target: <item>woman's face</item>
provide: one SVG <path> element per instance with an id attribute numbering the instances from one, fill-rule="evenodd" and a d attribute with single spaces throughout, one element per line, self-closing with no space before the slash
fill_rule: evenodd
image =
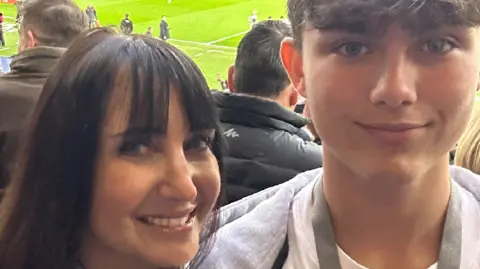
<path id="1" fill-rule="evenodd" d="M 90 229 L 86 237 L 82 259 L 86 268 L 148 268 L 171 267 L 182 265 L 192 259 L 198 250 L 200 232 L 219 195 L 220 179 L 218 163 L 210 148 L 214 135 L 214 130 L 206 130 L 199 132 L 191 131 L 178 94 L 175 90 L 171 89 L 167 133 L 149 140 L 147 135 L 127 129 L 129 111 L 121 100 L 125 98 L 120 91 L 114 92 L 101 139 L 90 219 Z"/>

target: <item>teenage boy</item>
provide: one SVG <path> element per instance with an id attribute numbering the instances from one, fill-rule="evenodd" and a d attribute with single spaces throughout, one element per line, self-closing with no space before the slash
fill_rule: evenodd
<path id="1" fill-rule="evenodd" d="M 288 0 L 289 15 L 295 38 L 284 40 L 281 50 L 282 60 L 293 84 L 301 94 L 307 97 L 313 122 L 323 143 L 324 168 L 302 174 L 283 185 L 226 207 L 223 211 L 216 244 L 205 260 L 204 268 L 363 269 L 476 269 L 480 268 L 480 178 L 467 170 L 449 166 L 449 153 L 467 125 L 474 102 L 480 74 L 480 36 L 477 27 L 480 23 L 480 1 L 443 0 Z"/>

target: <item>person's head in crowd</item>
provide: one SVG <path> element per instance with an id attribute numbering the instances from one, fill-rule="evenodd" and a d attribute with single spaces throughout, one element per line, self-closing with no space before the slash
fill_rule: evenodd
<path id="1" fill-rule="evenodd" d="M 358 179 L 388 182 L 390 178 L 407 182 L 433 177 L 436 182 L 448 183 L 448 154 L 466 127 L 473 106 L 480 73 L 479 35 L 476 27 L 480 22 L 480 15 L 476 2 L 459 0 L 449 1 L 416 1 L 410 0 L 392 1 L 376 0 L 367 2 L 350 0 L 334 1 L 288 0 L 289 15 L 295 38 L 284 41 L 281 52 L 285 66 L 294 85 L 309 101 L 312 119 L 324 144 L 325 172 L 334 173 L 335 177 L 346 178 L 350 181 Z"/>
<path id="2" fill-rule="evenodd" d="M 72 0 L 30 0 L 22 7 L 23 17 L 21 21 L 19 31 L 19 52 L 39 46 L 60 47 L 64 48 L 68 47 L 81 32 L 88 28 L 88 18 L 84 11 Z"/>
<path id="3" fill-rule="evenodd" d="M 125 15 L 125 19 L 129 19 L 129 13 L 126 13 Z"/>
<path id="4" fill-rule="evenodd" d="M 473 113 L 469 124 L 466 130 L 460 139 L 455 149 L 454 164 L 468 169 L 472 171 L 477 174 L 480 174 L 480 108 L 476 108 Z"/>
<path id="5" fill-rule="evenodd" d="M 20 269 L 83 268 L 179 268 L 190 260 L 193 268 L 201 261 L 202 252 L 194 259 L 199 247 L 200 231 L 208 249 L 210 235 L 216 229 L 217 217 L 211 211 L 216 207 L 220 189 L 221 157 L 221 140 L 214 105 L 205 79 L 193 61 L 181 51 L 173 46 L 145 36 L 122 36 L 107 28 L 100 28 L 84 33 L 75 41 L 49 77 L 34 115 L 27 146 L 21 157 L 18 169 L 0 209 L 0 267 Z"/>
<path id="6" fill-rule="evenodd" d="M 292 30 L 288 25 L 283 22 L 275 20 L 265 21 L 259 23 L 243 37 L 238 46 L 235 64 L 228 69 L 228 84 L 230 90 L 235 93 L 242 94 L 246 94 L 263 98 L 268 98 L 276 101 L 286 107 L 293 108 L 297 102 L 298 93 L 295 88 L 291 86 L 288 76 L 284 68 L 279 54 L 281 43 L 284 38 L 292 36 Z"/>
<path id="7" fill-rule="evenodd" d="M 272 20 L 272 16 L 270 16 L 269 15 L 268 20 Z"/>
<path id="8" fill-rule="evenodd" d="M 153 30 L 152 26 L 150 26 L 147 28 L 147 32 L 152 33 L 152 28 Z"/>
<path id="9" fill-rule="evenodd" d="M 166 16 L 164 14 L 162 17 L 163 22 L 164 21 L 166 21 Z"/>
<path id="10" fill-rule="evenodd" d="M 461 0 L 442 1 L 416 0 L 375 0 L 367 1 L 345 0 L 288 0 L 288 13 L 295 37 L 284 40 L 281 51 L 282 59 L 294 86 L 308 101 L 312 121 L 322 140 L 324 157 L 323 182 L 326 200 L 331 210 L 336 238 L 341 246 L 359 255 L 361 265 L 372 268 L 371 261 L 356 248 L 348 229 L 344 224 L 370 219 L 376 222 L 364 221 L 373 231 L 371 240 L 387 245 L 383 239 L 393 232 L 389 228 L 387 234 L 373 228 L 377 224 L 387 225 L 391 220 L 376 217 L 386 216 L 406 222 L 402 227 L 398 221 L 398 242 L 394 242 L 399 248 L 419 239 L 418 234 L 409 234 L 406 227 L 425 229 L 436 236 L 422 241 L 432 252 L 424 259 L 431 264 L 438 259 L 438 238 L 442 237 L 443 224 L 452 188 L 449 166 L 449 153 L 466 128 L 475 100 L 475 92 L 479 86 L 480 62 L 480 44 L 478 27 L 480 23 L 480 2 Z M 419 216 L 428 211 L 429 218 Z M 390 211 L 394 207 L 403 209 L 398 211 Z M 344 208 L 350 214 L 342 214 Z M 397 212 L 395 218 L 389 212 Z M 369 238 L 364 232 L 362 239 Z"/>

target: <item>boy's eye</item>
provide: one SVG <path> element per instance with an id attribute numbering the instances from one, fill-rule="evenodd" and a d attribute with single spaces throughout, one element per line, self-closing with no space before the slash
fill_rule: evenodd
<path id="1" fill-rule="evenodd" d="M 422 50 L 428 52 L 436 54 L 445 54 L 451 51 L 455 46 L 452 42 L 444 38 L 439 38 L 441 39 L 436 39 L 430 40 L 427 42 L 422 46 Z"/>
<path id="2" fill-rule="evenodd" d="M 352 57 L 361 56 L 367 53 L 368 51 L 368 47 L 363 44 L 359 42 L 347 42 L 343 44 L 336 48 L 336 52 L 344 56 L 348 57 Z"/>

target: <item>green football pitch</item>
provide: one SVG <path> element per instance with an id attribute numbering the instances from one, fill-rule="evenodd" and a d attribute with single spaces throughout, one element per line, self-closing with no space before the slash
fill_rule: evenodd
<path id="1" fill-rule="evenodd" d="M 235 58 L 236 48 L 240 40 L 249 28 L 248 19 L 254 8 L 258 13 L 259 20 L 263 20 L 271 16 L 276 19 L 286 15 L 286 0 L 172 0 L 170 4 L 165 0 L 76 0 L 77 4 L 82 8 L 86 8 L 88 4 L 92 4 L 96 9 L 101 26 L 118 25 L 126 13 L 130 13 L 130 17 L 134 24 L 134 33 L 144 33 L 150 25 L 154 28 L 154 36 L 159 36 L 159 26 L 162 15 L 167 16 L 167 20 L 171 29 L 171 43 L 185 51 L 200 67 L 212 88 L 220 88 L 215 78 L 218 73 L 225 79 L 228 66 L 232 64 Z M 18 31 L 14 26 L 14 18 L 16 14 L 16 6 L 0 3 L 0 10 L 5 16 L 4 28 L 6 32 L 7 47 L 0 49 L 0 56 L 10 56 L 16 53 L 17 49 Z"/>

